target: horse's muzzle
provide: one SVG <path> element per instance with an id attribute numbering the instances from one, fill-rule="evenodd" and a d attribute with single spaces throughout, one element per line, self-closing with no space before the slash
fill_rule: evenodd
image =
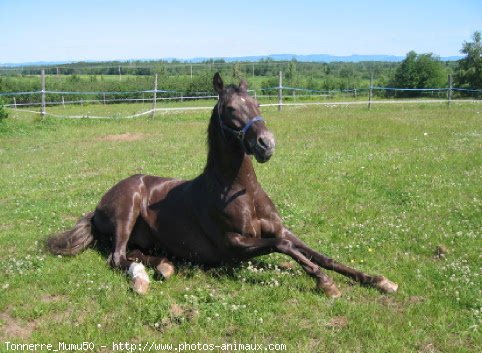
<path id="1" fill-rule="evenodd" d="M 253 154 L 259 163 L 265 163 L 270 159 L 274 152 L 275 148 L 275 140 L 273 135 L 270 131 L 265 131 L 257 138 L 256 143 L 253 149 Z"/>

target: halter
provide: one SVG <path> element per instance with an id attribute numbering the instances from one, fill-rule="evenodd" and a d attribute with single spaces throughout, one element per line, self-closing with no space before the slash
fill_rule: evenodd
<path id="1" fill-rule="evenodd" d="M 246 134 L 253 124 L 258 121 L 264 121 L 263 117 L 257 116 L 256 116 L 250 119 L 244 126 L 244 127 L 239 130 L 234 129 L 229 127 L 223 123 L 221 116 L 221 113 L 220 102 L 219 100 L 217 105 L 218 109 L 218 117 L 221 129 L 222 129 L 223 135 L 224 137 L 224 131 L 226 131 L 230 133 L 236 137 L 239 141 L 243 143 L 243 147 L 244 145 L 244 141 Z"/>

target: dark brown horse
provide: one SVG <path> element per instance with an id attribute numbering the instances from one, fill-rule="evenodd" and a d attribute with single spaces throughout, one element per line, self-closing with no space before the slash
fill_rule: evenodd
<path id="1" fill-rule="evenodd" d="M 153 267 L 159 273 L 167 277 L 173 272 L 173 267 L 167 258 L 149 255 L 162 252 L 174 257 L 197 263 L 211 265 L 238 262 L 258 256 L 276 252 L 288 255 L 301 265 L 305 272 L 316 280 L 317 288 L 321 289 L 330 297 L 337 297 L 341 295 L 332 279 L 323 272 L 322 268 L 338 272 L 362 284 L 372 286 L 384 292 L 395 292 L 398 286 L 382 276 L 371 276 L 336 262 L 312 249 L 285 227 L 274 205 L 257 180 L 253 167 L 251 154 L 261 163 L 268 161 L 274 152 L 275 142 L 273 134 L 269 131 L 260 115 L 259 106 L 255 100 L 247 94 L 247 84 L 244 80 L 237 86 L 225 86 L 218 72 L 213 79 L 214 90 L 219 94 L 219 101 L 213 110 L 208 129 L 208 158 L 203 174 L 189 181 L 146 175 L 134 175 L 118 183 L 104 195 L 94 212 L 89 213 L 80 219 L 73 229 L 51 237 L 48 241 L 48 247 L 54 254 L 75 255 L 96 240 L 108 242 L 112 248 L 110 259 L 111 265 L 129 273 L 133 289 L 139 293 L 145 293 L 149 285 L 149 279 L 142 264 Z"/>

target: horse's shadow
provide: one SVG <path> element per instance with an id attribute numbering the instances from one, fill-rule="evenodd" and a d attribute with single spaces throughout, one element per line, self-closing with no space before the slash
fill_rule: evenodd
<path id="1" fill-rule="evenodd" d="M 141 249 L 131 248 L 130 251 L 135 250 L 140 250 L 152 256 L 165 256 L 169 258 L 175 266 L 176 274 L 188 279 L 194 278 L 200 270 L 206 276 L 215 279 L 228 279 L 233 282 L 239 282 L 241 277 L 244 283 L 251 285 L 255 285 L 262 286 L 266 284 L 266 274 L 268 274 L 273 278 L 278 278 L 280 273 L 286 276 L 295 276 L 299 275 L 300 270 L 296 268 L 282 268 L 278 265 L 260 258 L 252 259 L 248 261 L 232 263 L 225 263 L 213 265 L 193 263 L 182 259 L 178 259 L 163 251 L 156 249 Z M 111 240 L 100 237 L 96 237 L 97 241 L 92 250 L 97 251 L 106 261 L 109 265 L 112 249 Z M 160 273 L 154 272 L 154 280 L 159 281 L 164 279 Z M 290 285 L 291 289 L 301 290 L 303 285 Z M 261 273 L 252 273 L 254 268 Z"/>

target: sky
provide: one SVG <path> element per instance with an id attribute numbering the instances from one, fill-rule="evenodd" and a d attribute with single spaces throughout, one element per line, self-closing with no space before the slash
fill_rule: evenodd
<path id="1" fill-rule="evenodd" d="M 218 0 L 138 0 L 134 1 L 114 0 L 84 0 L 80 1 L 58 0 L 0 0 L 0 63 L 14 63 L 42 61 L 120 60 L 142 59 L 246 56 L 277 54 L 319 54 L 344 55 L 359 54 L 374 55 L 379 54 L 403 56 L 412 49 L 421 54 L 430 52 L 442 56 L 458 55 L 463 42 L 470 41 L 473 31 L 482 31 L 482 0 L 359 0 L 316 0 L 283 1 L 261 0 L 222 1 Z"/>

